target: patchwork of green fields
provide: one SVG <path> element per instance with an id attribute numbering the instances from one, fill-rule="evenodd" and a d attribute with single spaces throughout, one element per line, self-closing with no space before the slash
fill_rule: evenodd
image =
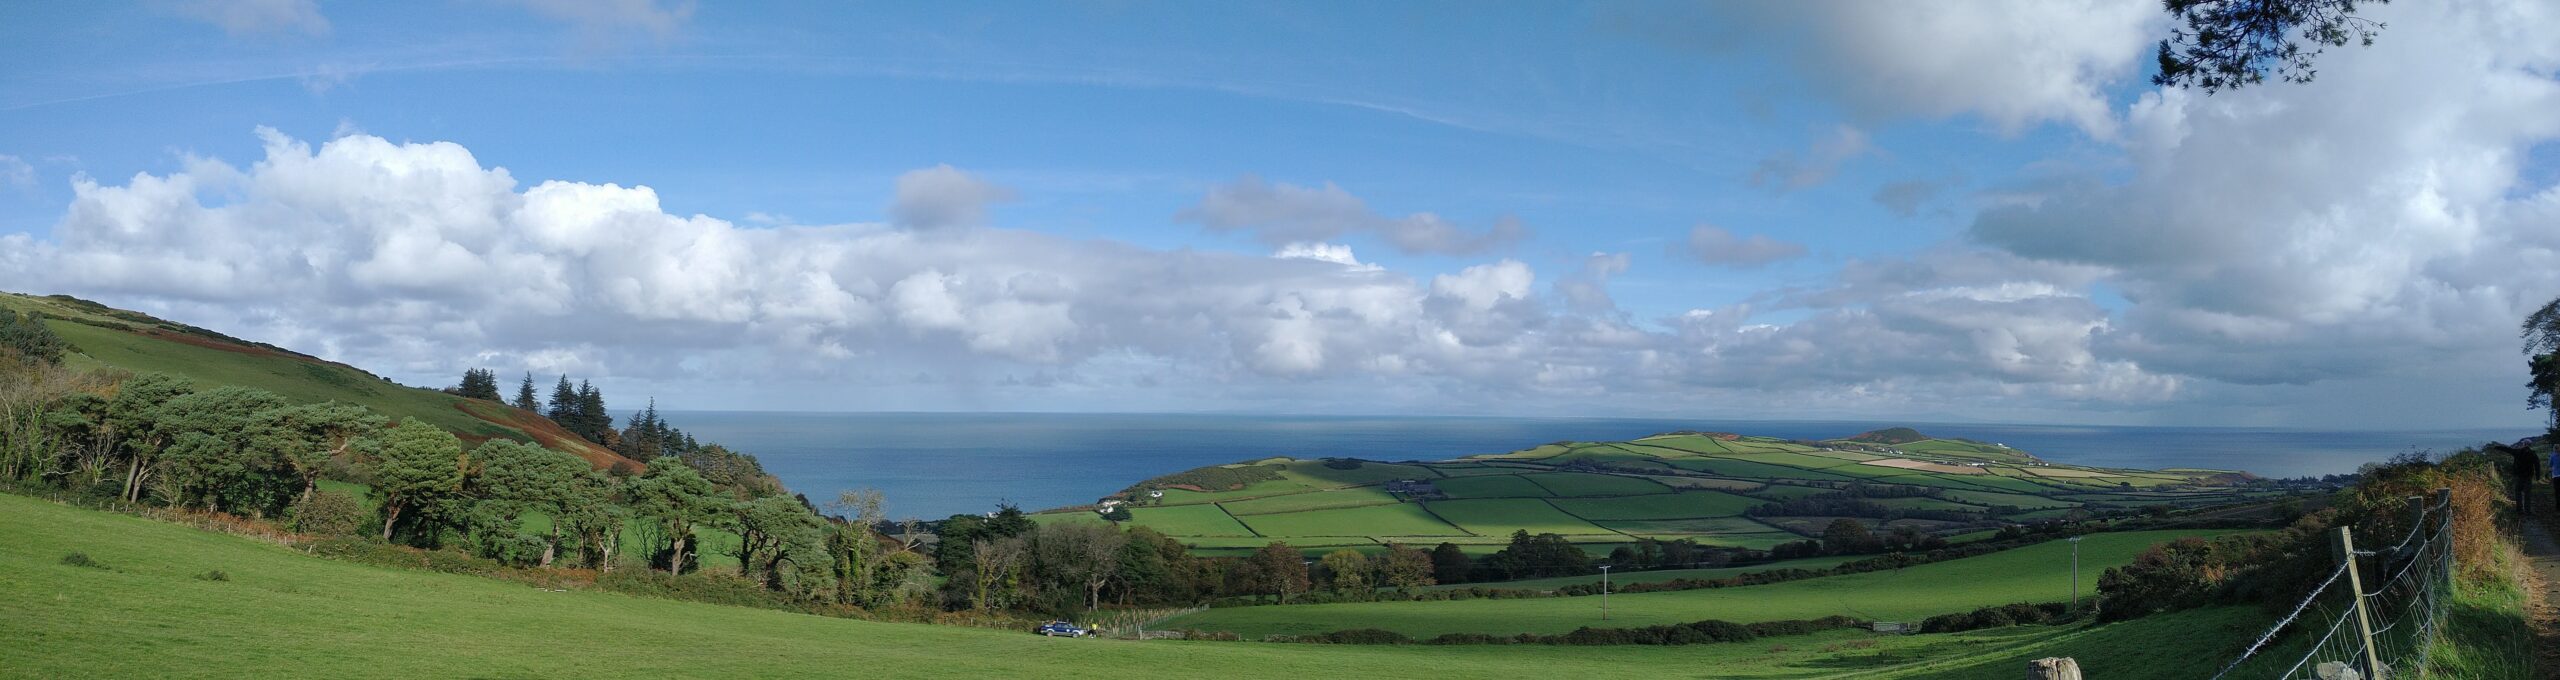
<path id="1" fill-rule="evenodd" d="M 1431 512 L 1477 536 L 1506 536 L 1510 531 L 1525 530 L 1533 534 L 1550 533 L 1566 535 L 1612 533 L 1572 515 L 1541 499 L 1479 499 L 1467 500 L 1435 501 L 1426 504 Z"/>
<path id="2" fill-rule="evenodd" d="M 1418 504 L 1400 503 L 1387 505 L 1317 510 L 1269 515 L 1255 515 L 1238 518 L 1257 535 L 1276 538 L 1342 536 L 1456 536 L 1469 534 L 1438 518 Z M 1169 531 L 1169 535 L 1188 535 Z"/>
<path id="3" fill-rule="evenodd" d="M 1667 494 L 1635 495 L 1606 498 L 1574 498 L 1553 500 L 1557 507 L 1579 518 L 1590 520 L 1652 520 L 1739 516 L 1747 509 L 1762 503 L 1755 499 L 1715 491 L 1698 490 Z"/>
<path id="4" fill-rule="evenodd" d="M 1506 543 L 1514 531 L 1567 536 L 1596 554 L 1646 538 L 1761 549 L 1817 536 L 1836 516 L 1744 517 L 1762 504 L 1846 493 L 1854 485 L 1898 485 L 1931 489 L 1916 497 L 1906 490 L 1867 498 L 1896 513 L 1931 512 L 1930 519 L 1859 518 L 1874 528 L 1908 525 L 1951 534 L 2055 517 L 2079 508 L 2230 502 L 2246 497 L 2231 487 L 2208 484 L 2220 471 L 2136 471 L 2047 464 L 2019 451 L 1979 441 L 1925 439 L 1894 445 L 1848 440 L 1809 442 L 1727 435 L 1671 434 L 1623 442 L 1559 442 L 1507 453 L 1419 463 L 1271 458 L 1168 475 L 1166 480 L 1215 480 L 1226 488 L 1143 484 L 1124 496 L 1135 508 L 1129 522 L 1154 528 L 1205 550 L 1231 551 L 1279 540 L 1312 552 L 1342 546 L 1376 547 L 1391 541 L 1431 546 L 1445 541 L 1479 553 Z"/>
<path id="5" fill-rule="evenodd" d="M 1545 488 L 1518 475 L 1486 475 L 1438 480 L 1436 484 L 1448 497 L 1457 499 L 1480 498 L 1548 497 L 1554 495 Z"/>

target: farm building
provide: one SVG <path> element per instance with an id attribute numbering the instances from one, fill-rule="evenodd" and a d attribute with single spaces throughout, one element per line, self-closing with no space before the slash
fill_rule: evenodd
<path id="1" fill-rule="evenodd" d="M 1434 482 L 1427 480 L 1393 480 L 1385 483 L 1385 491 L 1412 499 L 1421 499 L 1428 500 L 1446 498 L 1443 493 Z"/>

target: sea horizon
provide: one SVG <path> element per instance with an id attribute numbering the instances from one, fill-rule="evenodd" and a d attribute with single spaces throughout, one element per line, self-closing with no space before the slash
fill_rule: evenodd
<path id="1" fill-rule="evenodd" d="M 2533 428 L 2374 429 L 1823 420 L 1655 418 L 1651 417 L 1017 412 L 871 412 L 662 410 L 661 414 L 700 440 L 752 454 L 791 490 L 823 505 L 842 491 L 868 487 L 885 492 L 892 517 L 928 519 L 994 510 L 1002 503 L 1035 510 L 1088 503 L 1151 477 L 1198 467 L 1274 457 L 1350 457 L 1377 460 L 1435 460 L 1512 451 L 1558 440 L 1622 440 L 1676 430 L 1721 431 L 1796 439 L 1836 438 L 1887 427 L 1910 427 L 1930 435 L 2005 444 L 2055 462 L 2104 467 L 2155 469 L 2175 467 L 2235 470 L 2272 478 L 2336 474 L 2407 451 L 2442 452 L 2537 434 Z"/>

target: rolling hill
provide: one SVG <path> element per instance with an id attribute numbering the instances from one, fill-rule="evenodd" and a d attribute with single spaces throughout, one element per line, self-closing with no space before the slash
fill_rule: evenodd
<path id="1" fill-rule="evenodd" d="M 160 372 L 184 377 L 203 387 L 234 385 L 266 390 L 300 403 L 335 401 L 361 405 L 386 416 L 426 420 L 471 442 L 502 438 L 535 443 L 579 456 L 603 470 L 619 463 L 638 464 L 579 438 L 543 417 L 500 404 L 463 398 L 434 390 L 401 385 L 362 370 L 279 347 L 235 338 L 213 331 L 67 296 L 33 296 L 0 292 L 0 308 L 45 314 L 49 327 L 73 347 L 66 363 L 75 367 L 107 367 L 139 372 Z"/>
<path id="2" fill-rule="evenodd" d="M 1842 512 L 1808 509 L 1801 514 L 1754 512 L 1762 505 L 1849 493 L 1889 509 L 1896 518 L 1862 515 L 1881 528 L 1909 525 L 1926 532 L 1948 534 L 2061 517 L 2073 512 L 2157 505 L 2190 506 L 2232 502 L 2256 495 L 2237 486 L 2247 474 L 2212 470 L 2145 471 L 2054 464 L 1999 444 L 1928 437 L 1904 427 L 1818 442 L 1686 431 L 1619 442 L 1557 442 L 1517 451 L 1438 461 L 1383 462 L 1343 458 L 1312 460 L 1276 458 L 1195 469 L 1142 482 L 1102 502 L 1128 506 L 1128 523 L 1147 526 L 1208 552 L 1234 554 L 1278 541 L 1312 551 L 1377 549 L 1390 542 L 1427 547 L 1447 541 L 1477 553 L 1507 545 L 1512 532 L 1554 533 L 1597 553 L 1644 539 L 1689 540 L 1705 545 L 1762 549 L 1814 537 Z M 1095 507 L 1042 512 L 1042 521 L 1101 521 Z"/>

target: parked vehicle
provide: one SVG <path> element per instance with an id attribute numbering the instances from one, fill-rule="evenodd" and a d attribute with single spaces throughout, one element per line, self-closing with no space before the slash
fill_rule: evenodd
<path id="1" fill-rule="evenodd" d="M 1077 626 L 1067 621 L 1059 620 L 1049 622 L 1036 628 L 1035 632 L 1045 636 L 1089 637 L 1093 634 L 1092 630 Z"/>

